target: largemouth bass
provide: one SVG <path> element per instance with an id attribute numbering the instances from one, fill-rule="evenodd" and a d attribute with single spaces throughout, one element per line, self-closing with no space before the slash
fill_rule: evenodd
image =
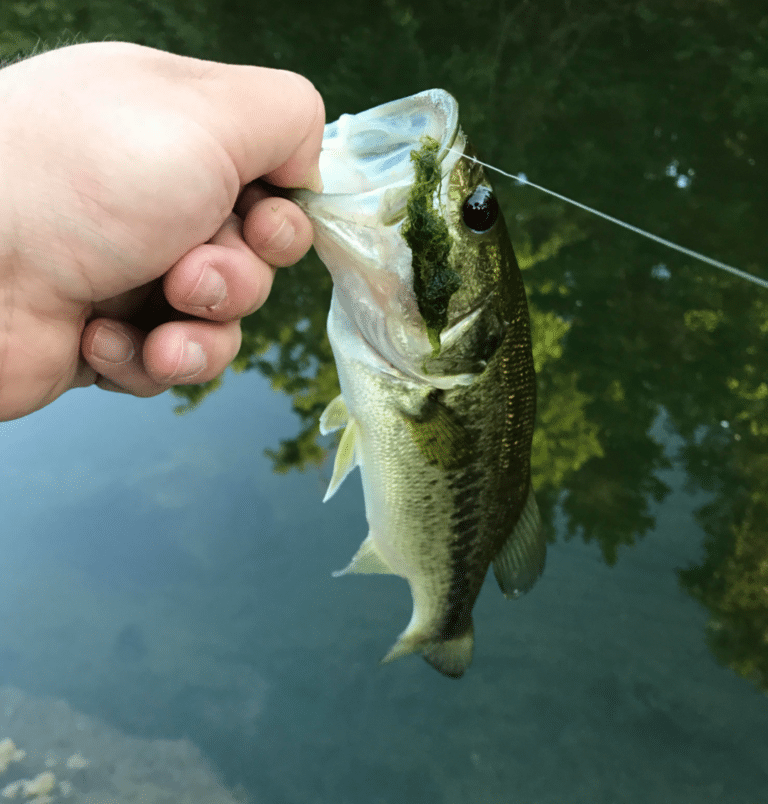
<path id="1" fill-rule="evenodd" d="M 354 467 L 360 466 L 369 533 L 347 568 L 338 573 L 394 573 L 408 580 L 413 598 L 413 617 L 383 661 L 417 652 L 446 676 L 460 677 L 471 662 L 474 642 L 472 610 L 491 561 L 502 592 L 512 598 L 530 589 L 544 569 L 545 545 L 529 473 L 535 406 L 535 382 L 526 295 L 505 224 L 490 185 L 458 123 L 458 102 L 443 90 L 431 90 L 340 119 L 326 126 L 320 160 L 323 194 L 299 191 L 293 196 L 314 223 L 316 251 L 331 272 L 334 286 L 328 329 L 342 391 L 321 416 L 321 433 L 343 429 L 326 500 Z"/>

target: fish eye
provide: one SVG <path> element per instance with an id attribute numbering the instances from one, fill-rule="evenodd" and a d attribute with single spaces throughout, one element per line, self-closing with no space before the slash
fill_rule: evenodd
<path id="1" fill-rule="evenodd" d="M 489 231 L 497 220 L 499 213 L 499 205 L 493 193 L 489 187 L 481 185 L 465 200 L 462 209 L 462 216 L 464 224 L 473 232 L 482 233 Z"/>

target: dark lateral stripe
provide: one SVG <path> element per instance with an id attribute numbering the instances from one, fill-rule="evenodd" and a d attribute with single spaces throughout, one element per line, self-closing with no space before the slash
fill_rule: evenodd
<path id="1" fill-rule="evenodd" d="M 483 476 L 482 470 L 475 466 L 468 466 L 458 473 L 451 485 L 451 489 L 454 495 L 454 512 L 451 517 L 453 541 L 451 552 L 451 581 L 447 596 L 447 606 L 440 632 L 441 639 L 448 640 L 463 634 L 471 627 L 471 613 L 479 588 L 475 580 L 476 569 L 473 565 L 473 555 L 476 551 L 480 524 L 480 513 L 478 509 L 479 486 Z"/>

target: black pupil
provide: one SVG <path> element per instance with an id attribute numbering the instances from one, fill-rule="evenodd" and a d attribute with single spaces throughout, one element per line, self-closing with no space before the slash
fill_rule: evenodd
<path id="1" fill-rule="evenodd" d="M 479 186 L 472 195 L 465 200 L 462 210 L 463 221 L 468 228 L 475 232 L 482 233 L 491 229 L 498 217 L 499 211 L 498 203 L 490 188 L 485 186 Z"/>

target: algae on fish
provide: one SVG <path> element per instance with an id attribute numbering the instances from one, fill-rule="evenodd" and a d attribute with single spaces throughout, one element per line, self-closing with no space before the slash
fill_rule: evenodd
<path id="1" fill-rule="evenodd" d="M 449 300 L 461 285 L 461 277 L 451 268 L 448 260 L 451 247 L 449 230 L 441 211 L 434 208 L 434 194 L 442 178 L 442 167 L 439 159 L 440 143 L 432 137 L 424 136 L 421 140 L 421 149 L 412 151 L 410 156 L 415 168 L 415 179 L 408 198 L 405 224 L 402 229 L 402 236 L 412 251 L 413 287 L 420 313 L 425 321 L 428 337 L 433 349 L 433 356 L 438 356 L 440 349 L 440 334 L 447 324 Z"/>

